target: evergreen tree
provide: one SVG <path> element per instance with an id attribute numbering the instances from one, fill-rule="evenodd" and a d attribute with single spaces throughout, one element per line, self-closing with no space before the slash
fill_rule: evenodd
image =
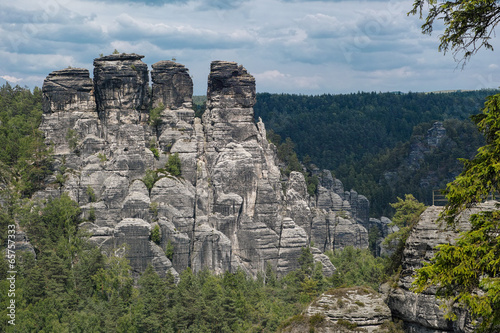
<path id="1" fill-rule="evenodd" d="M 176 151 L 176 153 L 169 155 L 169 157 L 167 163 L 165 167 L 167 172 L 168 172 L 172 175 L 177 177 L 181 175 L 181 162 L 179 156 L 179 155 Z"/>
<path id="2" fill-rule="evenodd" d="M 440 245 L 437 252 L 429 264 L 417 271 L 417 277 L 414 283 L 417 292 L 422 292 L 432 286 L 436 286 L 438 295 L 466 307 L 478 322 L 480 331 L 495 332 L 500 329 L 500 244 L 498 234 L 500 227 L 500 210 L 481 212 L 470 217 L 471 231 L 462 232 L 455 245 L 447 244 Z M 472 118 L 486 139 L 486 145 L 480 148 L 476 156 L 471 160 L 464 160 L 464 171 L 446 188 L 448 203 L 440 218 L 446 221 L 449 227 L 455 227 L 459 216 L 464 210 L 488 199 L 489 196 L 500 192 L 500 94 L 490 97 L 486 103 L 482 113 Z M 455 319 L 453 312 L 449 307 L 448 318 Z"/>

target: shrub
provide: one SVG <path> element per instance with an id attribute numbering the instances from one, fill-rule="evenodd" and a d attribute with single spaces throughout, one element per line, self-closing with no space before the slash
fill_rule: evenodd
<path id="1" fill-rule="evenodd" d="M 161 236 L 160 229 L 159 225 L 156 224 L 152 230 L 151 233 L 151 239 L 154 243 L 159 244 L 161 240 Z"/>
<path id="2" fill-rule="evenodd" d="M 96 218 L 95 208 L 93 207 L 91 207 L 89 211 L 88 221 L 89 220 L 91 222 L 95 222 Z"/>
<path id="3" fill-rule="evenodd" d="M 92 187 L 91 186 L 87 186 L 86 193 L 88 197 L 89 202 L 96 202 L 97 199 L 94 191 Z"/>
<path id="4" fill-rule="evenodd" d="M 150 111 L 149 124 L 149 125 L 154 127 L 157 128 L 161 123 L 161 113 L 165 108 L 165 107 L 161 102 L 160 105 L 158 107 L 154 108 Z"/>
<path id="5" fill-rule="evenodd" d="M 340 318 L 337 322 L 338 325 L 342 326 L 351 330 L 355 329 L 357 328 L 357 324 L 351 322 L 347 320 L 341 319 Z"/>
<path id="6" fill-rule="evenodd" d="M 181 163 L 178 152 L 170 155 L 169 156 L 167 163 L 165 167 L 168 172 L 172 175 L 177 177 L 181 175 Z"/>
<path id="7" fill-rule="evenodd" d="M 149 194 L 150 193 L 152 188 L 158 179 L 159 179 L 158 172 L 154 170 L 149 170 L 149 168 L 146 172 L 145 176 L 141 179 L 146 186 L 148 190 Z"/>
<path id="8" fill-rule="evenodd" d="M 169 239 L 167 243 L 166 249 L 165 250 L 165 254 L 169 260 L 173 260 L 174 251 L 174 247 L 170 239 Z"/>
<path id="9" fill-rule="evenodd" d="M 73 129 L 68 129 L 66 136 L 66 139 L 71 150 L 75 150 L 78 144 L 78 137 L 77 132 Z"/>

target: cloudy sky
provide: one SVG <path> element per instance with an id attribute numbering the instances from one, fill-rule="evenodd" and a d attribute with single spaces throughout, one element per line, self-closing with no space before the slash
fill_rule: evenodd
<path id="1" fill-rule="evenodd" d="M 111 54 L 115 48 L 120 52 L 144 54 L 143 61 L 150 65 L 160 60 L 176 59 L 190 70 L 197 95 L 204 94 L 211 60 L 226 60 L 241 63 L 256 79 L 258 92 L 315 94 L 366 91 L 433 91 L 438 90 L 496 88 L 500 85 L 499 51 L 482 50 L 463 68 L 455 62 L 451 53 L 444 55 L 437 50 L 439 29 L 431 36 L 421 34 L 419 17 L 407 17 L 413 0 L 334 0 L 130 0 L 18 0 L 5 2 L 0 7 L 0 85 L 6 81 L 28 87 L 40 86 L 49 72 L 70 66 L 88 68 L 92 73 L 92 61 L 101 54 Z M 500 42 L 496 39 L 492 45 L 499 50 Z"/>

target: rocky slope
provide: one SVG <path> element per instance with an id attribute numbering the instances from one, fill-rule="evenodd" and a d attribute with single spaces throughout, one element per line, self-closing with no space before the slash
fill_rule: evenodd
<path id="1" fill-rule="evenodd" d="M 286 179 L 280 174 L 274 146 L 267 141 L 264 123 L 254 123 L 255 79 L 243 67 L 233 62 L 213 61 L 208 79 L 207 110 L 201 119 L 195 117 L 192 108 L 193 85 L 188 71 L 183 65 L 170 61 L 161 61 L 151 66 L 152 89 L 149 88 L 148 66 L 141 60 L 144 56 L 133 54 L 118 54 L 95 59 L 93 81 L 87 70 L 72 68 L 51 72 L 43 84 L 43 118 L 41 129 L 45 134 L 47 144 L 53 145 L 56 174 L 48 181 L 51 185 L 37 196 L 44 198 L 66 192 L 82 207 L 86 221 L 82 226 L 91 232 L 93 241 L 108 253 L 126 244 L 126 255 L 136 273 L 142 272 L 150 262 L 162 276 L 169 270 L 175 274 L 189 266 L 196 272 L 206 266 L 217 273 L 240 268 L 252 275 L 263 270 L 268 262 L 282 275 L 296 268 L 301 248 L 313 242 L 318 246 L 313 249 L 315 260 L 323 262 L 325 273 L 332 274 L 334 269 L 322 252 L 351 245 L 364 248 L 368 247 L 368 200 L 354 191 L 344 191 L 342 183 L 327 173 L 322 177 L 317 197 L 309 197 L 303 175 L 295 171 Z M 181 159 L 181 176 L 175 176 L 164 168 L 173 154 Z M 161 231 L 160 241 L 152 242 L 151 232 L 158 225 Z M 164 251 L 169 243 L 174 246 L 173 260 L 167 258 Z M 159 113 L 149 114 L 153 108 Z"/>
<path id="2" fill-rule="evenodd" d="M 311 332 L 335 333 L 346 332 L 389 332 L 388 325 L 392 319 L 390 310 L 384 301 L 382 296 L 370 288 L 360 287 L 353 288 L 341 288 L 331 290 L 321 295 L 312 303 L 307 308 L 302 315 L 292 319 L 281 331 L 290 333 Z"/>
<path id="3" fill-rule="evenodd" d="M 431 333 L 446 332 L 473 332 L 473 328 L 470 324 L 470 319 L 465 312 L 457 310 L 458 320 L 453 322 L 444 319 L 444 313 L 440 308 L 441 302 L 435 297 L 435 290 L 431 289 L 421 294 L 415 294 L 410 290 L 414 275 L 417 269 L 423 267 L 423 262 L 428 261 L 434 256 L 436 246 L 443 243 L 454 242 L 460 233 L 445 228 L 436 222 L 443 207 L 431 206 L 423 212 L 416 226 L 407 239 L 403 256 L 402 269 L 396 288 L 392 288 L 389 293 L 388 304 L 394 317 L 399 318 L 404 321 L 407 332 L 427 332 Z M 494 202 L 488 202 L 467 211 L 460 216 L 456 231 L 464 231 L 470 229 L 469 219 L 471 214 L 475 214 L 481 210 L 491 210 L 495 207 Z"/>

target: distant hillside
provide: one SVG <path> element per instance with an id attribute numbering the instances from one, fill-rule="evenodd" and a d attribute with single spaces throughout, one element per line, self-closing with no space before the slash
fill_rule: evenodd
<path id="1" fill-rule="evenodd" d="M 477 113 L 484 103 L 486 97 L 498 92 L 494 90 L 467 91 L 428 93 L 362 93 L 339 95 L 324 95 L 314 96 L 262 93 L 257 95 L 257 103 L 255 107 L 255 118 L 261 117 L 267 126 L 284 139 L 290 137 L 301 160 L 310 160 L 321 169 L 331 169 L 347 188 L 353 188 L 367 196 L 372 203 L 372 214 L 390 214 L 388 203 L 407 193 L 412 193 L 420 200 L 429 204 L 432 188 L 441 188 L 460 171 L 461 166 L 455 159 L 471 157 L 482 142 L 479 134 L 469 119 L 470 115 Z M 422 150 L 418 165 L 409 165 L 410 155 L 436 121 L 444 122 L 446 137 L 443 145 Z"/>

